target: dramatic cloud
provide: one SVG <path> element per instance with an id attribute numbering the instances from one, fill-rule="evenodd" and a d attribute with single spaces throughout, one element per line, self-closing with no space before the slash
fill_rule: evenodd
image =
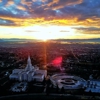
<path id="1" fill-rule="evenodd" d="M 40 31 L 36 31 L 26 30 L 25 32 L 31 33 L 38 32 Z"/>
<path id="2" fill-rule="evenodd" d="M 7 26 L 11 25 L 15 25 L 15 23 L 9 20 L 0 19 L 0 25 L 4 25 Z"/>
<path id="3" fill-rule="evenodd" d="M 63 8 L 69 5 L 71 5 L 75 4 L 73 5 L 82 3 L 83 0 L 48 0 L 48 2 L 47 6 L 50 7 L 55 10 L 58 9 Z"/>
<path id="4" fill-rule="evenodd" d="M 73 28 L 76 29 L 81 32 L 87 34 L 100 34 L 100 28 L 93 27 L 83 28 L 85 27 L 82 27 L 78 28 Z"/>
<path id="5" fill-rule="evenodd" d="M 68 32 L 70 31 L 62 30 L 59 32 Z"/>
<path id="6" fill-rule="evenodd" d="M 99 34 L 100 22 L 100 0 L 0 0 L 0 25 L 5 26 L 11 26 L 11 25 L 16 27 L 21 26 L 26 26 L 43 25 L 48 25 L 65 26 L 69 26 L 74 27 L 72 26 L 77 26 L 76 30 L 81 33 L 90 34 Z M 60 31 L 63 33 L 64 33 L 64 31 Z"/>

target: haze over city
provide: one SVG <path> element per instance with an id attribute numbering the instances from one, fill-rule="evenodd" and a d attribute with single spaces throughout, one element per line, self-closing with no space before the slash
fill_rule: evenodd
<path id="1" fill-rule="evenodd" d="M 96 38 L 100 37 L 100 0 L 0 0 L 0 38 L 14 38 L 41 39 L 59 39 L 57 38 L 64 39 L 79 39 Z"/>
<path id="2" fill-rule="evenodd" d="M 0 100 L 5 100 L 12 99 L 17 100 L 21 99 L 28 100 L 34 100 L 32 99 L 39 100 L 37 99 L 46 100 L 54 100 L 81 99 L 100 99 L 100 0 L 0 0 Z"/>

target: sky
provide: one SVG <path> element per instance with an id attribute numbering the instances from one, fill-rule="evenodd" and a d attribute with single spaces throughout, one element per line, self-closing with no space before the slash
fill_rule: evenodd
<path id="1" fill-rule="evenodd" d="M 0 38 L 17 38 L 36 39 L 79 39 L 96 38 L 100 38 L 100 0 L 0 0 Z"/>

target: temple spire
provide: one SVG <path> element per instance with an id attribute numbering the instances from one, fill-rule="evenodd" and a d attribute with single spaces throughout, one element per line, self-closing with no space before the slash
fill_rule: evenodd
<path id="1" fill-rule="evenodd" d="M 31 64 L 31 60 L 29 55 L 28 57 L 27 62 L 27 64 Z"/>
<path id="2" fill-rule="evenodd" d="M 29 55 L 27 61 L 27 65 L 25 69 L 26 70 L 32 71 L 31 70 L 35 67 L 32 66 L 30 57 Z"/>

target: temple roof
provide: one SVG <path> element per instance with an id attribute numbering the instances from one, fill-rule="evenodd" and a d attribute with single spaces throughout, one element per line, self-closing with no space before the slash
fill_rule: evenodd
<path id="1" fill-rule="evenodd" d="M 29 55 L 27 61 L 27 65 L 25 69 L 25 70 L 29 70 L 30 71 L 34 69 L 33 65 L 32 67 L 30 56 Z"/>

